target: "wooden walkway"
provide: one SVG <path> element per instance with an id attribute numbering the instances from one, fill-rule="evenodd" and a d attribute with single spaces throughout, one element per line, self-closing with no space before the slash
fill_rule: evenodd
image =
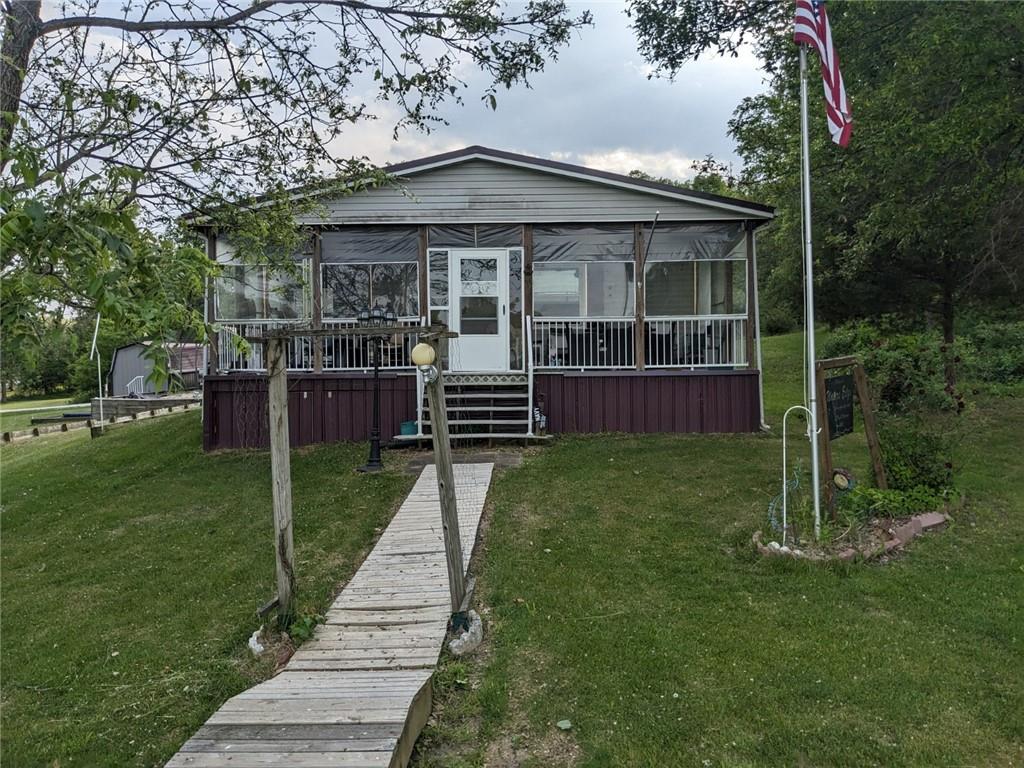
<path id="1" fill-rule="evenodd" d="M 435 466 L 425 467 L 411 492 L 369 556 L 332 605 L 311 641 L 304 643 L 278 675 L 228 700 L 167 764 L 169 768 L 296 766 L 311 767 L 406 766 L 416 739 L 431 711 L 431 678 L 446 635 L 450 601 Z M 464 562 L 469 562 L 494 464 L 461 464 L 454 467 Z"/>

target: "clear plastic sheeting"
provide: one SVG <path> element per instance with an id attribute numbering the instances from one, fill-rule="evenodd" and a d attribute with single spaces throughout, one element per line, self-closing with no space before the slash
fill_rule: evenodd
<path id="1" fill-rule="evenodd" d="M 726 259 L 746 259 L 746 235 L 743 222 L 727 222 L 729 223 L 675 225 L 671 224 L 659 224 L 652 233 L 649 228 L 644 228 L 644 236 L 649 239 L 650 245 L 647 261 L 671 261 L 675 262 Z"/>
<path id="2" fill-rule="evenodd" d="M 537 225 L 533 227 L 534 262 L 630 261 L 634 260 L 634 229 L 632 225 Z"/>
<path id="3" fill-rule="evenodd" d="M 419 251 L 419 232 L 417 227 L 391 226 L 372 226 L 370 227 L 346 227 L 325 231 L 321 235 L 321 262 L 325 264 L 334 263 L 387 263 L 417 262 Z"/>
<path id="4" fill-rule="evenodd" d="M 260 265 L 222 264 L 220 275 L 215 279 L 215 317 L 219 320 L 295 320 L 309 317 L 308 284 L 308 262 L 301 265 L 299 274 Z"/>
<path id="5" fill-rule="evenodd" d="M 472 224 L 468 225 L 437 225 L 428 227 L 428 243 L 430 247 L 463 248 L 482 248 L 486 247 L 505 248 L 521 246 L 523 242 L 523 229 L 521 225 L 505 225 Z"/>

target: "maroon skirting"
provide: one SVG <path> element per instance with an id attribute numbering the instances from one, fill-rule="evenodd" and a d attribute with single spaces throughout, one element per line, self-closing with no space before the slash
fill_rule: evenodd
<path id="1" fill-rule="evenodd" d="M 535 374 L 534 400 L 547 417 L 549 434 L 606 432 L 647 433 L 667 432 L 684 433 L 751 432 L 759 429 L 758 372 L 753 370 L 728 371 L 613 371 L 542 373 Z M 341 374 L 294 373 L 288 376 L 290 441 L 293 446 L 339 441 L 367 440 L 372 422 L 373 375 L 355 373 Z M 204 382 L 204 449 L 267 447 L 267 421 L 266 377 L 252 374 L 209 375 Z M 400 432 L 401 422 L 416 420 L 416 379 L 412 374 L 381 374 L 381 436 L 386 441 Z"/>

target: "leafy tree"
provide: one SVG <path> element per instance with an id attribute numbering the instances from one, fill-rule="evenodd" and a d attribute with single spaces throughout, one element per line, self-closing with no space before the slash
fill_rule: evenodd
<path id="1" fill-rule="evenodd" d="M 1 277 L 6 284 L 3 327 L 15 329 L 14 319 L 44 312 L 53 301 L 81 312 L 96 312 L 157 339 L 174 330 L 204 331 L 196 299 L 213 270 L 197 242 L 178 220 L 185 211 L 196 212 L 192 224 L 230 230 L 240 236 L 240 257 L 286 262 L 302 236 L 294 223 L 301 206 L 289 192 L 298 185 L 329 195 L 387 181 L 363 159 L 347 157 L 343 142 L 345 127 L 375 117 L 375 102 L 391 110 L 387 129 L 430 129 L 444 101 L 460 101 L 465 87 L 460 73 L 467 64 L 484 70 L 491 78 L 481 97 L 494 108 L 500 90 L 525 81 L 553 58 L 590 14 L 571 15 L 562 0 L 532 0 L 513 13 L 488 0 L 404 0 L 376 3 L 363 0 L 210 0 L 126 0 L 117 6 L 98 0 L 72 0 L 44 9 L 41 0 L 0 0 L 4 23 L 0 70 Z"/>
<path id="2" fill-rule="evenodd" d="M 833 32 L 854 114 L 854 136 L 846 151 L 830 145 L 822 114 L 817 76 L 812 73 L 812 178 L 818 306 L 824 319 L 835 320 L 896 312 L 913 321 L 934 317 L 948 345 L 954 343 L 956 313 L 967 307 L 1019 301 L 1019 281 L 1024 272 L 1024 112 L 1024 4 L 837 2 L 828 4 Z M 729 125 L 745 162 L 744 182 L 779 207 L 779 221 L 761 239 L 762 262 L 769 272 L 764 298 L 800 307 L 800 176 L 797 48 L 792 42 L 792 5 L 772 2 L 704 3 L 697 0 L 633 0 L 631 10 L 643 52 L 664 76 L 673 76 L 686 61 L 711 51 L 735 53 L 742 40 L 752 41 L 772 78 L 769 93 L 743 100 Z"/>

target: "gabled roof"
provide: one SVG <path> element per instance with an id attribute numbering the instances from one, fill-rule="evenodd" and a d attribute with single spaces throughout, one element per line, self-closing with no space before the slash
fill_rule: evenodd
<path id="1" fill-rule="evenodd" d="M 412 176 L 427 171 L 473 160 L 486 160 L 498 163 L 597 183 L 652 194 L 670 199 L 696 203 L 748 214 L 754 218 L 769 219 L 774 217 L 775 207 L 740 199 L 701 192 L 673 185 L 650 181 L 578 165 L 494 149 L 478 145 L 474 145 L 461 149 L 387 166 L 383 170 L 399 178 Z"/>

